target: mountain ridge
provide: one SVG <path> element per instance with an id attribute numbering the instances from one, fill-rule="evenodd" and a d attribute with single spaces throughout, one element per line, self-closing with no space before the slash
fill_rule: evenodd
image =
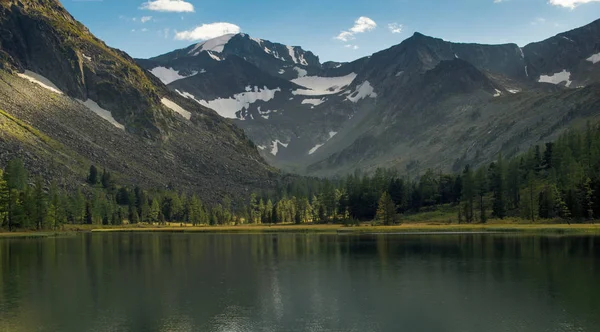
<path id="1" fill-rule="evenodd" d="M 412 132 L 415 127 L 427 132 L 430 128 L 441 125 L 440 116 L 453 120 L 466 110 L 501 106 L 498 112 L 510 116 L 515 116 L 509 106 L 512 95 L 522 95 L 525 100 L 537 100 L 539 94 L 561 94 L 560 90 L 589 85 L 600 81 L 599 67 L 586 59 L 600 51 L 597 31 L 600 19 L 585 26 L 521 47 L 514 43 L 492 45 L 450 42 L 417 32 L 397 45 L 348 63 L 329 62 L 312 66 L 302 66 L 280 59 L 275 67 L 248 60 L 273 56 L 258 47 L 247 52 L 241 51 L 224 54 L 223 58 L 236 57 L 254 65 L 252 70 L 240 68 L 228 70 L 227 76 L 248 78 L 261 76 L 254 82 L 246 79 L 243 84 L 232 85 L 215 78 L 226 73 L 213 64 L 204 69 L 211 74 L 205 77 L 198 73 L 192 83 L 184 87 L 176 81 L 167 85 L 203 105 L 213 107 L 220 114 L 235 115 L 235 121 L 261 149 L 261 153 L 271 164 L 289 171 L 304 174 L 330 176 L 350 172 L 357 168 L 369 171 L 380 165 L 405 168 L 417 164 L 421 170 L 426 167 L 455 167 L 446 162 L 427 156 L 426 149 L 414 150 L 415 142 L 407 144 L 418 135 L 400 137 L 393 132 L 404 128 Z M 355 155 L 348 164 L 325 162 L 342 151 L 353 151 Z M 472 162 L 480 159 L 452 146 L 457 158 L 452 164 Z M 506 142 L 490 142 L 495 148 L 480 147 L 490 157 L 506 148 Z M 268 96 L 245 93 L 247 86 L 268 88 Z M 577 47 L 561 48 L 569 36 L 583 44 Z M 483 130 L 482 125 L 470 129 L 468 118 L 460 121 L 466 130 Z M 520 149 L 537 141 L 532 136 L 519 143 Z M 300 85 L 302 90 L 282 83 L 281 79 Z M 172 70 L 187 69 L 177 67 L 178 62 L 172 62 Z M 256 39 L 244 34 L 242 38 L 250 42 Z M 558 127 L 552 135 L 557 135 L 566 125 Z M 324 169 L 321 165 L 335 165 L 332 169 Z M 226 86 L 217 94 L 209 92 Z M 254 74 L 256 68 L 262 71 L 261 75 Z M 423 117 L 433 113 L 433 118 Z M 547 124 L 554 128 L 557 124 Z"/>

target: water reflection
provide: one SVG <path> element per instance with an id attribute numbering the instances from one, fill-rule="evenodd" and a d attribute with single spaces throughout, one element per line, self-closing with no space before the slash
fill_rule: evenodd
<path id="1" fill-rule="evenodd" d="M 286 234 L 246 235 L 170 234 L 96 234 L 66 238 L 0 240 L 0 331 L 405 331 L 596 331 L 600 323 L 600 272 L 598 268 L 600 253 L 597 237 L 551 237 L 496 235 L 377 235 L 351 236 Z"/>

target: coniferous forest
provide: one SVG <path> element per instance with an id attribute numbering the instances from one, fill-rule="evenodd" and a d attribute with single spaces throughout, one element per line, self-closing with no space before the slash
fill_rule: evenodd
<path id="1" fill-rule="evenodd" d="M 555 141 L 533 147 L 526 153 L 508 159 L 499 154 L 496 160 L 477 168 L 468 165 L 458 174 L 445 174 L 428 169 L 417 179 L 404 178 L 399 171 L 379 169 L 372 174 L 357 173 L 338 179 L 323 179 L 290 176 L 276 190 L 252 194 L 245 202 L 235 202 L 226 198 L 214 205 L 204 204 L 196 195 L 164 190 L 157 191 L 119 186 L 108 171 L 90 167 L 85 190 L 66 192 L 55 184 L 29 174 L 25 165 L 18 159 L 11 160 L 0 173 L 0 219 L 4 230 L 31 229 L 59 229 L 66 224 L 114 225 L 144 223 L 164 224 L 168 222 L 201 225 L 304 223 L 326 223 L 357 224 L 362 221 L 373 221 L 386 225 L 401 223 L 405 217 L 438 210 L 450 211 L 449 221 L 459 223 L 484 223 L 490 219 L 519 218 L 533 222 L 544 220 L 574 222 L 586 222 L 600 215 L 600 126 L 589 125 L 583 130 L 568 130 Z"/>

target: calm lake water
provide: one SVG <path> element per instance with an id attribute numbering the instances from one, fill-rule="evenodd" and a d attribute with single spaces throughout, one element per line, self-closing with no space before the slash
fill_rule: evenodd
<path id="1" fill-rule="evenodd" d="M 333 331 L 600 331 L 600 237 L 576 237 L 497 235 L 318 235 L 284 234 L 249 235 L 187 234 L 92 234 L 61 238 L 0 240 L 0 331 Z"/>

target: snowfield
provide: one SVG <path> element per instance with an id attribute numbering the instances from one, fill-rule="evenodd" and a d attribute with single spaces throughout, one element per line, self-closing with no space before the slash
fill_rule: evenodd
<path id="1" fill-rule="evenodd" d="M 191 112 L 189 112 L 170 100 L 166 98 L 161 98 L 161 103 L 173 111 L 179 114 L 185 118 L 185 119 L 190 120 L 191 118 Z"/>
<path id="2" fill-rule="evenodd" d="M 307 95 L 311 96 L 328 95 L 339 93 L 344 88 L 353 82 L 357 75 L 358 74 L 352 73 L 348 75 L 339 77 L 330 77 L 308 76 L 302 77 L 292 80 L 292 82 L 307 88 L 306 90 L 302 89 L 291 91 L 295 95 Z"/>
<path id="3" fill-rule="evenodd" d="M 357 86 L 354 92 L 347 97 L 345 98 L 348 100 L 354 103 L 356 103 L 361 100 L 368 97 L 371 98 L 375 98 L 377 97 L 377 93 L 375 93 L 374 89 L 368 81 L 365 81 L 358 86 Z"/>
<path id="4" fill-rule="evenodd" d="M 196 75 L 199 72 L 193 72 L 192 75 L 186 76 L 180 75 L 178 71 L 177 71 L 172 68 L 160 67 L 160 66 L 154 68 L 150 70 L 151 73 L 158 78 L 166 85 L 175 81 Z"/>
<path id="5" fill-rule="evenodd" d="M 563 82 L 566 82 L 566 86 L 568 87 L 571 85 L 572 81 L 570 80 L 571 74 L 571 73 L 565 70 L 561 71 L 552 75 L 541 75 L 538 81 L 538 82 L 543 83 L 549 83 L 557 85 Z"/>
<path id="6" fill-rule="evenodd" d="M 86 100 L 85 102 L 81 100 L 77 99 L 76 98 L 77 101 L 85 106 L 90 110 L 95 113 L 99 116 L 113 125 L 118 128 L 124 130 L 125 128 L 122 124 L 118 123 L 113 117 L 110 111 L 107 110 L 102 108 L 94 101 L 90 99 Z"/>
<path id="7" fill-rule="evenodd" d="M 311 155 L 315 153 L 318 149 L 324 145 L 325 144 L 317 144 L 316 146 L 309 150 L 308 154 Z"/>
<path id="8" fill-rule="evenodd" d="M 276 140 L 272 142 L 271 154 L 275 156 L 277 155 L 279 147 L 279 145 L 281 145 L 286 148 L 288 147 L 289 143 L 285 144 L 278 140 Z"/>
<path id="9" fill-rule="evenodd" d="M 600 53 L 598 53 L 593 55 L 587 59 L 586 60 L 593 63 L 594 64 L 598 63 L 599 61 L 600 63 Z"/>
<path id="10" fill-rule="evenodd" d="M 255 86 L 253 91 L 248 91 L 237 94 L 229 98 L 219 98 L 211 101 L 199 100 L 193 95 L 184 91 L 183 92 L 175 90 L 181 95 L 193 100 L 206 107 L 213 109 L 221 116 L 225 118 L 230 118 L 234 119 L 237 118 L 236 113 L 241 110 L 248 109 L 250 105 L 258 101 L 270 101 L 275 97 L 275 93 L 281 91 L 281 88 L 273 89 L 269 89 L 265 87 L 261 89 Z"/>
<path id="11" fill-rule="evenodd" d="M 192 50 L 187 53 L 189 54 L 193 54 L 193 56 L 197 56 L 203 51 L 211 51 L 219 53 L 223 52 L 224 47 L 230 40 L 236 34 L 227 34 L 204 42 L 198 43 Z"/>
<path id="12" fill-rule="evenodd" d="M 28 80 L 33 83 L 37 84 L 42 87 L 48 90 L 57 94 L 63 94 L 63 92 L 52 82 L 43 76 L 31 71 L 27 70 L 23 73 L 16 74 L 20 77 Z"/>
<path id="13" fill-rule="evenodd" d="M 305 99 L 300 103 L 303 104 L 308 104 L 313 105 L 313 109 L 315 105 L 316 106 L 317 106 L 325 102 L 327 100 L 324 98 L 322 99 Z"/>

